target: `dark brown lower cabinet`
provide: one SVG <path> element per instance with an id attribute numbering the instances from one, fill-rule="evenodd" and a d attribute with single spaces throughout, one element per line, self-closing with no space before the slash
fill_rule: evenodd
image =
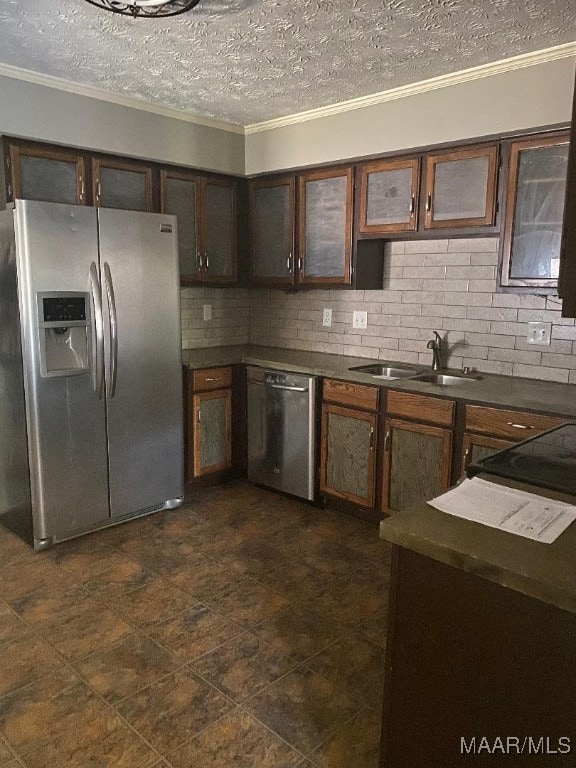
<path id="1" fill-rule="evenodd" d="M 232 464 L 232 442 L 231 437 L 232 403 L 232 394 L 231 389 L 196 393 L 193 398 L 194 428 L 193 473 L 196 477 L 230 468 Z"/>
<path id="2" fill-rule="evenodd" d="M 393 549 L 385 676 L 380 768 L 501 768 L 508 765 L 530 768 L 569 768 L 574 765 L 576 665 L 574 658 L 574 639 L 576 635 L 576 615 L 476 575 L 398 546 Z M 515 737 L 524 748 L 522 754 L 515 752 Z M 560 738 L 570 739 L 571 754 L 566 752 L 566 741 L 559 743 Z M 497 747 L 501 738 L 508 753 Z"/>
<path id="3" fill-rule="evenodd" d="M 388 417 L 385 423 L 385 436 L 382 499 L 382 512 L 386 515 L 406 508 L 420 501 L 426 501 L 448 489 L 450 482 L 452 447 L 452 430 Z"/>
<path id="4" fill-rule="evenodd" d="M 322 437 L 320 490 L 324 493 L 343 499 L 357 505 L 370 508 L 374 506 L 377 418 L 376 414 L 324 403 L 322 411 Z"/>
<path id="5" fill-rule="evenodd" d="M 463 439 L 461 469 L 460 475 L 464 473 L 470 464 L 475 463 L 497 452 L 513 445 L 513 441 L 511 441 L 490 437 L 475 435 L 471 433 L 465 433 Z"/>

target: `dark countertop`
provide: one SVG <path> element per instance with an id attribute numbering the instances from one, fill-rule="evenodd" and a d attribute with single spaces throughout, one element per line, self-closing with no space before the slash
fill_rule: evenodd
<path id="1" fill-rule="evenodd" d="M 480 373 L 481 380 L 469 379 L 455 386 L 446 387 L 410 380 L 381 380 L 366 374 L 350 371 L 349 367 L 385 362 L 394 363 L 392 358 L 386 361 L 280 348 L 249 345 L 233 346 L 183 350 L 183 364 L 192 369 L 207 368 L 241 363 L 335 378 L 398 390 L 481 403 L 576 418 L 576 385 Z M 399 363 L 402 367 L 418 369 L 423 367 Z"/>
<path id="2" fill-rule="evenodd" d="M 380 537 L 392 543 L 501 585 L 576 614 L 576 522 L 571 524 L 552 544 L 541 543 L 456 517 L 439 511 L 424 502 L 407 510 L 397 513 L 380 523 Z M 515 482 L 499 480 L 503 484 L 574 504 L 574 497 Z M 494 482 L 496 478 L 484 476 Z"/>

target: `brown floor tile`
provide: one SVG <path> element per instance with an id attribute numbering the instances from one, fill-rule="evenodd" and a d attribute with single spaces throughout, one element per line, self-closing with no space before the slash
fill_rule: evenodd
<path id="1" fill-rule="evenodd" d="M 260 541 L 247 540 L 236 546 L 220 554 L 217 559 L 222 563 L 233 568 L 241 573 L 251 576 L 256 576 L 281 565 L 285 558 L 279 551 L 268 546 Z"/>
<path id="2" fill-rule="evenodd" d="M 0 561 L 0 571 L 17 564 L 32 562 L 36 556 L 36 554 L 31 546 L 24 541 L 13 534 L 1 525 L 0 528 L 0 550 L 2 554 Z"/>
<path id="3" fill-rule="evenodd" d="M 378 611 L 365 621 L 358 625 L 356 631 L 365 638 L 385 649 L 388 629 L 388 605 L 386 604 L 382 609 Z"/>
<path id="4" fill-rule="evenodd" d="M 271 571 L 258 575 L 254 577 L 257 581 L 277 592 L 295 604 L 299 604 L 302 599 L 329 587 L 333 591 L 338 589 L 338 584 L 343 578 L 329 571 L 322 571 L 305 564 L 293 562 L 286 570 L 287 579 L 282 581 L 282 568 L 275 569 L 275 573 Z M 288 579 L 295 573 L 299 566 L 302 572 L 301 578 Z"/>
<path id="5" fill-rule="evenodd" d="M 156 764 L 159 756 L 113 712 L 106 711 L 91 719 L 80 729 L 69 730 L 42 748 L 26 755 L 26 768 L 86 768 L 90 767 L 99 768 L 148 768 Z"/>
<path id="6" fill-rule="evenodd" d="M 355 584 L 353 579 L 345 581 L 341 579 L 336 590 L 330 587 L 324 589 L 305 598 L 302 602 L 302 606 L 350 627 L 355 627 L 359 624 L 366 621 L 375 613 L 383 608 L 388 598 L 387 593 L 369 590 L 363 585 Z"/>
<path id="7" fill-rule="evenodd" d="M 213 522 L 198 514 L 195 510 L 186 507 L 181 509 L 164 511 L 155 516 L 155 524 L 161 532 L 168 537 L 176 541 L 189 543 L 193 546 L 199 540 L 204 539 L 209 535 L 217 535 L 219 524 L 215 521 Z"/>
<path id="8" fill-rule="evenodd" d="M 27 622 L 38 628 L 52 625 L 65 619 L 75 610 L 81 610 L 83 605 L 90 604 L 94 597 L 77 585 L 68 582 L 47 586 L 13 601 L 12 605 L 18 614 Z"/>
<path id="9" fill-rule="evenodd" d="M 227 566 L 208 558 L 204 558 L 192 565 L 172 575 L 169 580 L 175 585 L 198 600 L 205 600 L 218 594 L 238 584 L 244 580 L 241 574 L 234 572 Z"/>
<path id="10" fill-rule="evenodd" d="M 30 634 L 32 630 L 28 626 L 8 605 L 0 602 L 0 644 Z"/>
<path id="11" fill-rule="evenodd" d="M 59 656 L 41 639 L 32 635 L 5 642 L 0 647 L 0 652 L 3 662 L 0 666 L 0 696 L 24 686 L 62 667 L 63 663 Z"/>
<path id="12" fill-rule="evenodd" d="M 215 597 L 205 601 L 207 605 L 222 613 L 245 628 L 253 626 L 285 609 L 290 605 L 289 601 L 278 594 L 266 588 L 254 581 L 245 581 L 226 590 Z"/>
<path id="13" fill-rule="evenodd" d="M 126 699 L 117 706 L 119 712 L 159 751 L 164 754 L 198 733 L 205 727 L 219 718 L 233 707 L 233 703 L 216 691 L 203 680 L 188 670 L 181 670 Z"/>
<path id="14" fill-rule="evenodd" d="M 131 556 L 143 565 L 147 569 L 161 576 L 167 576 L 198 561 L 201 557 L 196 548 L 192 544 L 184 542 L 178 542 L 162 534 L 163 541 L 152 546 L 141 546 L 139 550 L 128 550 Z"/>
<path id="15" fill-rule="evenodd" d="M 341 638 L 311 659 L 305 664 L 311 669 L 329 680 L 344 691 L 350 696 L 375 709 L 380 709 L 383 695 L 384 673 L 384 650 L 355 633 L 351 633 Z"/>
<path id="16" fill-rule="evenodd" d="M 244 542 L 248 537 L 248 535 L 240 531 L 234 529 L 227 525 L 223 525 L 218 528 L 217 534 L 209 533 L 203 538 L 197 541 L 198 550 L 204 554 L 217 558 L 219 554 L 225 552 L 233 547 L 238 546 Z"/>
<path id="17" fill-rule="evenodd" d="M 119 594 L 133 590 L 145 585 L 154 579 L 154 574 L 144 568 L 137 560 L 131 559 L 124 553 L 115 551 L 101 560 L 99 564 L 88 574 L 83 583 L 88 590 L 98 593 Z"/>
<path id="18" fill-rule="evenodd" d="M 126 594 L 109 597 L 109 604 L 112 609 L 134 625 L 144 627 L 163 621 L 179 613 L 188 608 L 194 603 L 194 599 L 183 592 L 164 579 L 158 578 L 142 587 Z"/>
<path id="19" fill-rule="evenodd" d="M 64 577 L 59 570 L 41 555 L 37 555 L 35 560 L 15 564 L 1 571 L 2 598 L 10 604 L 23 596 L 48 586 L 65 583 Z"/>
<path id="20" fill-rule="evenodd" d="M 41 635 L 60 653 L 69 661 L 76 661 L 109 646 L 131 634 L 134 630 L 131 625 L 102 606 L 98 600 L 83 603 L 80 608 L 73 611 L 67 616 L 59 621 L 39 630 Z"/>
<path id="21" fill-rule="evenodd" d="M 362 711 L 339 729 L 318 748 L 312 753 L 312 757 L 324 768 L 378 768 L 379 764 L 380 744 L 380 717 L 374 713 L 369 711 Z"/>
<path id="22" fill-rule="evenodd" d="M 58 545 L 46 553 L 47 558 L 62 571 L 78 582 L 83 582 L 89 578 L 91 573 L 100 569 L 107 556 L 113 555 L 117 552 L 113 547 L 88 537 L 87 542 L 83 537 Z"/>
<path id="23" fill-rule="evenodd" d="M 300 763 L 301 756 L 242 710 L 236 709 L 205 730 L 201 734 L 167 756 L 174 768 L 244 768 L 296 768 Z"/>
<path id="24" fill-rule="evenodd" d="M 147 638 L 136 635 L 124 640 L 77 663 L 75 667 L 94 689 L 98 691 L 107 701 L 114 702 L 132 694 L 138 690 L 175 670 L 179 664 L 172 655 Z"/>
<path id="25" fill-rule="evenodd" d="M 10 760 L 14 757 L 12 753 L 4 742 L 2 738 L 0 738 L 0 765 L 4 765 Z"/>
<path id="26" fill-rule="evenodd" d="M 149 629 L 147 633 L 152 639 L 167 649 L 184 662 L 190 661 L 210 651 L 243 631 L 239 626 L 209 609 L 206 605 L 198 604 L 188 610 Z"/>
<path id="27" fill-rule="evenodd" d="M 245 633 L 225 643 L 192 663 L 191 667 L 209 682 L 235 701 L 239 702 L 253 695 L 296 666 L 296 661 L 282 654 L 250 633 Z"/>
<path id="28" fill-rule="evenodd" d="M 18 754 L 25 754 L 56 738 L 68 729 L 81 728 L 99 713 L 105 711 L 105 706 L 76 675 L 66 668 L 54 673 L 0 699 L 0 731 Z"/>
<path id="29" fill-rule="evenodd" d="M 298 668 L 290 673 L 244 704 L 244 708 L 297 749 L 305 753 L 309 752 L 326 740 L 337 728 L 349 719 L 358 711 L 359 706 L 345 694 L 322 677 L 304 668 Z"/>
<path id="30" fill-rule="evenodd" d="M 291 656 L 299 661 L 303 661 L 316 654 L 348 631 L 345 627 L 310 610 L 292 607 L 286 611 L 278 614 L 266 621 L 253 627 L 251 631 L 283 654 Z"/>
<path id="31" fill-rule="evenodd" d="M 335 575 L 343 577 L 350 577 L 368 564 L 366 556 L 338 541 L 330 540 L 308 546 L 299 544 L 293 554 L 299 561 Z"/>

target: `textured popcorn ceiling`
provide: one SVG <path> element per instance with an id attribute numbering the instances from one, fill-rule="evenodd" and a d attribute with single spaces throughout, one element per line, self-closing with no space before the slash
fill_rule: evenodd
<path id="1" fill-rule="evenodd" d="M 0 62 L 206 117 L 243 125 L 297 113 L 564 43 L 574 40 L 575 0 L 337 0 L 200 0 L 200 5 L 186 15 L 160 20 L 130 19 L 95 8 L 82 0 L 0 0 Z"/>

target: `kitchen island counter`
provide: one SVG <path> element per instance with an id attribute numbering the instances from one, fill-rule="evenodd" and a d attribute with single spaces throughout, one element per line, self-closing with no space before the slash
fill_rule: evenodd
<path id="1" fill-rule="evenodd" d="M 570 525 L 553 544 L 540 543 L 446 514 L 423 503 L 381 522 L 381 537 L 393 543 L 380 768 L 436 768 L 514 764 L 528 767 L 573 766 L 576 737 L 574 714 L 576 683 L 576 524 Z M 573 503 L 575 498 L 503 480 L 508 485 Z"/>

